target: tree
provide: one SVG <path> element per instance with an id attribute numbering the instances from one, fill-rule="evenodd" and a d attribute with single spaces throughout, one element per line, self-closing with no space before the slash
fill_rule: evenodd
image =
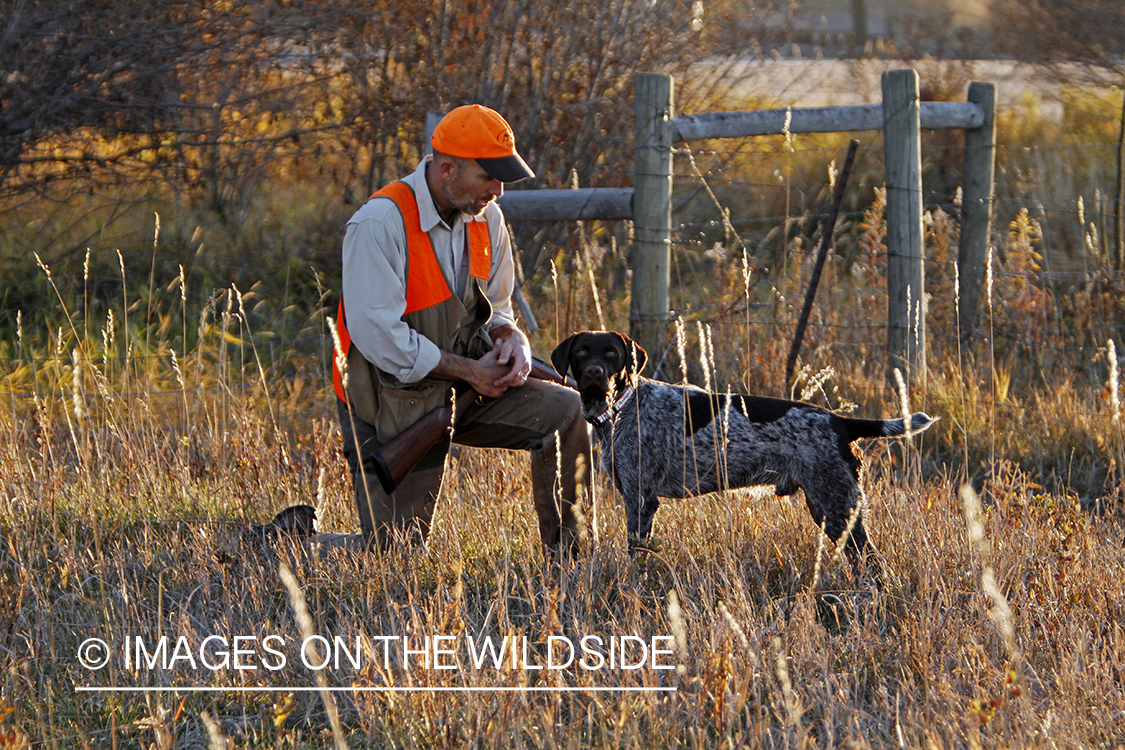
<path id="1" fill-rule="evenodd" d="M 220 183 L 232 160 L 259 163 L 270 153 L 292 141 L 294 129 L 239 127 L 239 122 L 258 123 L 262 118 L 291 116 L 317 77 L 293 73 L 302 60 L 285 54 L 318 18 L 318 13 L 286 1 L 213 0 L 209 2 L 121 0 L 108 12 L 104 3 L 87 0 L 0 0 L 0 183 L 0 194 L 49 193 L 125 181 L 132 185 L 151 179 L 202 188 L 211 206 L 222 216 L 231 197 Z"/>
<path id="2" fill-rule="evenodd" d="M 997 47 L 1021 60 L 1054 66 L 1069 65 L 1068 77 L 1073 78 L 1076 64 L 1082 68 L 1082 75 L 1091 82 L 1102 83 L 1119 80 L 1125 69 L 1125 15 L 1118 0 L 993 0 L 991 10 Z"/>
<path id="3" fill-rule="evenodd" d="M 712 30 L 703 5 L 686 0 L 619 0 L 615 2 L 577 2 L 566 0 L 403 0 L 391 3 L 341 5 L 342 22 L 337 35 L 325 38 L 343 72 L 339 83 L 344 108 L 340 116 L 346 127 L 331 146 L 350 158 L 333 160 L 336 179 L 345 184 L 353 202 L 361 202 L 384 182 L 413 168 L 421 152 L 409 147 L 421 142 L 427 110 L 444 111 L 472 101 L 496 108 L 511 122 L 520 148 L 537 173 L 536 181 L 519 187 L 566 187 L 574 174 L 582 186 L 628 185 L 632 173 L 633 79 L 638 70 L 677 73 L 677 106 L 688 109 L 707 96 L 710 79 L 701 74 L 687 75 L 690 65 L 707 53 L 710 33 L 724 24 L 717 19 Z M 529 275 L 549 257 L 537 249 L 553 246 L 548 235 L 559 228 L 523 225 L 517 227 L 517 242 L 525 249 L 524 264 Z"/>
<path id="4" fill-rule="evenodd" d="M 689 66 L 718 49 L 752 49 L 766 38 L 749 14 L 751 0 L 723 0 L 715 17 L 700 0 L 283 0 L 118 0 L 111 13 L 96 0 L 0 0 L 0 201 L 33 195 L 53 200 L 110 186 L 98 194 L 134 195 L 147 186 L 231 222 L 243 215 L 262 181 L 272 176 L 308 184 L 354 204 L 416 165 L 427 112 L 476 101 L 498 109 L 512 122 L 521 149 L 539 176 L 534 186 L 566 187 L 575 173 L 581 185 L 627 185 L 632 172 L 633 75 L 644 70 L 677 73 L 677 103 L 687 110 L 715 96 L 714 63 L 703 74 Z M 559 230 L 541 226 L 518 228 L 530 274 L 538 264 L 547 233 Z"/>

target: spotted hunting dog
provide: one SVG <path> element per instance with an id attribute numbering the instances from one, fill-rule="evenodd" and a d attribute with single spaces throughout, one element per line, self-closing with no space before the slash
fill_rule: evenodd
<path id="1" fill-rule="evenodd" d="M 624 500 L 631 551 L 645 545 L 661 498 L 686 498 L 728 488 L 773 484 L 780 496 L 802 490 L 814 521 L 836 543 L 852 524 L 845 548 L 854 567 L 874 551 L 863 525 L 862 463 L 850 444 L 857 439 L 906 435 L 905 419 L 880 420 L 847 418 L 807 403 L 743 395 L 710 393 L 696 387 L 667 384 L 639 376 L 648 358 L 644 350 L 623 334 L 612 332 L 580 332 L 566 339 L 552 352 L 552 364 L 562 374 L 572 373 L 580 390 L 584 417 L 595 426 L 604 466 Z M 937 420 L 919 411 L 910 417 L 910 435 L 926 430 Z"/>

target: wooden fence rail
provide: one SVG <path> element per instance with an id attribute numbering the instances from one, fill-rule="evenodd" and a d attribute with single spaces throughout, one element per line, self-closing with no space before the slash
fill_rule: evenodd
<path id="1" fill-rule="evenodd" d="M 679 116 L 672 120 L 675 141 L 692 141 L 717 138 L 733 138 L 783 134 L 879 131 L 883 129 L 884 113 L 882 104 L 805 108 L 796 108 L 735 112 L 722 112 Z M 974 129 L 984 125 L 986 117 L 983 107 L 973 102 L 922 102 L 920 106 L 920 123 L 922 129 Z"/>
<path id="2" fill-rule="evenodd" d="M 634 218 L 633 205 L 634 190 L 630 188 L 581 188 L 577 189 L 553 189 L 519 190 L 507 192 L 497 201 L 509 221 L 627 220 Z"/>

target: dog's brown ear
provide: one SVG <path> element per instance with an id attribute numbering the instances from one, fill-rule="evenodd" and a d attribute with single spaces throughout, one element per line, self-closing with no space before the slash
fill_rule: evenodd
<path id="1" fill-rule="evenodd" d="M 576 334 L 569 337 L 557 345 L 551 354 L 551 362 L 556 371 L 565 379 L 567 377 L 570 366 L 570 360 L 571 350 L 577 335 Z"/>
<path id="2" fill-rule="evenodd" d="M 619 332 L 614 332 L 616 336 L 620 339 L 629 361 L 630 365 L 630 374 L 634 377 L 641 374 L 647 364 L 648 358 L 647 351 L 628 336 Z"/>

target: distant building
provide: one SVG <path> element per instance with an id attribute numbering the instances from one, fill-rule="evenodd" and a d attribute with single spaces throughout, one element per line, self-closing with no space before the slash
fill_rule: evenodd
<path id="1" fill-rule="evenodd" d="M 789 5 L 782 10 L 776 8 L 758 13 L 754 19 L 763 27 L 784 34 L 791 42 L 779 52 L 786 56 L 854 56 L 886 47 L 907 51 L 915 55 L 960 56 L 971 50 L 974 56 L 981 56 L 981 43 L 985 38 L 989 20 L 987 0 L 803 0 Z"/>

